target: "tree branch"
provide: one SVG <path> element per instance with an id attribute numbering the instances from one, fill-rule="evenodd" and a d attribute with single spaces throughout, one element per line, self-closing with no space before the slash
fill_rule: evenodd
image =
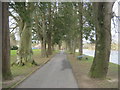
<path id="1" fill-rule="evenodd" d="M 9 11 L 9 16 L 12 16 L 18 23 L 19 19 L 16 17 Z"/>

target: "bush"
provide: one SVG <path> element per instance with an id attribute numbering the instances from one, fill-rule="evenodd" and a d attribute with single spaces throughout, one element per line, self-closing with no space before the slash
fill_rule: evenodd
<path id="1" fill-rule="evenodd" d="M 13 46 L 12 48 L 11 46 L 11 50 L 18 50 L 18 47 L 17 46 Z"/>

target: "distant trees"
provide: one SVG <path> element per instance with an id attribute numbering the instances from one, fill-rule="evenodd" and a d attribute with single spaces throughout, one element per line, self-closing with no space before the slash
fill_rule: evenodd
<path id="1" fill-rule="evenodd" d="M 41 57 L 48 57 L 46 43 L 47 45 L 47 35 L 46 37 L 47 33 L 46 34 L 47 30 L 47 25 L 46 20 L 47 22 L 46 17 L 47 9 L 46 11 L 47 6 L 46 3 L 39 3 L 37 4 L 36 5 L 36 6 L 34 18 L 34 23 L 35 23 L 33 27 L 34 27 L 33 30 L 36 34 L 36 36 L 39 38 L 37 39 L 41 41 Z"/>
<path id="2" fill-rule="evenodd" d="M 74 17 L 73 5 L 74 4 L 69 2 L 67 3 L 62 3 L 63 9 L 62 11 L 63 15 L 62 13 L 63 19 L 64 30 L 68 31 L 64 34 L 66 35 L 65 40 L 67 47 L 70 53 L 74 53 L 75 48 L 74 50 L 75 47 L 73 46 L 75 45 L 74 41 L 75 35 L 74 37 L 75 34 L 76 29 L 75 31 L 74 26 L 76 23 L 76 19 Z"/>
<path id="3" fill-rule="evenodd" d="M 75 52 L 76 48 L 83 47 L 81 46 L 80 45 L 80 44 L 83 45 L 81 44 L 82 42 L 82 41 L 80 42 L 80 40 L 82 40 L 81 34 L 79 33 L 83 31 L 81 30 L 80 29 L 81 25 L 82 27 L 81 22 L 81 20 L 79 20 L 83 17 L 81 15 L 80 17 L 81 11 L 80 12 L 79 7 L 78 3 L 72 3 L 68 2 L 70 3 L 62 3 L 63 8 L 62 8 L 61 12 L 63 13 L 61 14 L 63 18 L 63 26 L 65 31 L 63 32 L 65 32 L 64 37 L 64 41 L 66 42 L 66 46 L 68 47 L 66 47 L 69 51 L 71 53 L 75 54 Z M 82 48 L 80 48 L 80 51 L 82 51 Z"/>

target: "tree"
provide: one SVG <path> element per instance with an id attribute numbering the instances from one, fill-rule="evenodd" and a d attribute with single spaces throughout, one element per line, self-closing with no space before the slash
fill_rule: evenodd
<path id="1" fill-rule="evenodd" d="M 53 28 L 52 33 L 52 46 L 54 49 L 54 45 L 58 45 L 59 47 L 60 50 L 61 48 L 61 46 L 64 39 L 64 35 L 66 34 L 66 30 L 64 28 L 64 20 L 62 10 L 60 4 L 61 6 L 61 3 L 57 3 L 60 5 L 56 6 L 56 3 L 54 3 L 54 11 L 53 9 L 54 13 L 51 15 L 53 16 L 52 23 L 52 30 Z"/>
<path id="2" fill-rule="evenodd" d="M 62 3 L 63 8 L 62 13 L 64 14 L 62 14 L 64 23 L 64 27 L 63 25 L 65 32 L 65 39 L 64 37 L 66 44 L 67 47 L 68 45 L 68 49 L 70 53 L 75 53 L 75 47 L 76 49 L 75 43 L 76 39 L 75 41 L 76 37 L 76 33 L 77 29 L 76 31 L 77 27 L 76 29 L 77 23 L 76 12 L 74 4 L 69 2 L 70 3 Z"/>
<path id="3" fill-rule="evenodd" d="M 92 66 L 91 67 L 90 72 L 90 76 L 93 78 L 105 78 L 107 74 L 108 69 L 109 61 L 111 46 L 111 23 L 112 11 L 112 7 L 113 3 L 111 2 L 95 2 L 94 4 L 93 2 L 94 16 L 94 20 L 96 32 L 96 40 L 95 55 Z"/>
<path id="4" fill-rule="evenodd" d="M 18 15 L 19 18 L 17 18 L 13 15 L 12 15 L 15 19 L 19 25 L 19 30 L 20 38 L 19 47 L 17 53 L 17 59 L 16 63 L 22 65 L 23 65 L 27 62 L 31 62 L 29 63 L 33 64 L 37 65 L 36 64 L 32 56 L 33 56 L 33 53 L 31 45 L 32 45 L 32 36 L 33 20 L 34 4 L 35 3 L 25 2 L 20 2 L 22 3 L 17 2 L 13 2 L 13 4 L 11 1 L 10 6 L 13 10 L 14 8 L 14 10 Z"/>
<path id="5" fill-rule="evenodd" d="M 10 33 L 10 47 L 16 46 L 17 42 L 15 37 L 15 33 Z"/>
<path id="6" fill-rule="evenodd" d="M 35 20 L 35 24 L 36 28 L 35 26 L 36 29 L 34 30 L 36 33 L 38 37 L 41 42 L 41 57 L 48 57 L 46 49 L 46 31 L 45 20 L 46 22 L 45 15 L 45 6 L 43 11 L 42 9 L 40 13 L 39 11 L 41 7 L 39 7 L 36 11 Z M 38 13 L 38 17 L 37 15 Z M 41 5 L 42 5 L 42 4 L 41 3 Z M 43 8 L 43 7 L 42 6 L 42 8 Z M 40 20 L 41 20 L 41 21 L 40 22 Z"/>
<path id="7" fill-rule="evenodd" d="M 82 55 L 83 53 L 83 39 L 82 41 L 83 37 L 83 3 L 81 1 L 79 4 L 78 2 L 79 11 L 79 15 L 78 13 L 79 17 L 78 16 L 79 20 L 79 29 L 80 27 L 79 31 L 79 35 L 80 33 L 79 38 L 79 54 Z"/>
<path id="8" fill-rule="evenodd" d="M 92 3 L 84 3 L 84 10 L 83 13 L 84 19 L 83 23 L 84 21 L 83 28 L 83 38 L 85 38 L 85 39 L 90 41 L 90 43 L 95 43 L 95 38 L 94 40 L 95 35 L 95 31 L 94 18 L 92 10 Z"/>
<path id="9" fill-rule="evenodd" d="M 47 26 L 48 19 L 47 18 L 49 14 L 48 13 L 48 3 L 44 3 L 40 2 L 41 3 L 36 4 L 36 6 L 34 18 L 35 23 L 34 26 L 34 32 L 36 32 L 36 34 L 39 39 L 41 43 L 41 57 L 48 57 L 47 48 L 46 49 L 47 39 L 47 28 L 48 24 Z"/>
<path id="10" fill-rule="evenodd" d="M 47 33 L 47 38 L 48 48 L 48 52 L 47 50 L 49 56 L 50 55 L 52 54 L 52 37 L 51 39 L 52 35 L 51 37 L 52 33 L 52 9 L 51 11 L 52 5 L 51 7 L 52 3 L 50 1 L 48 4 L 48 14 L 49 12 L 48 17 L 48 24 L 49 22 Z"/>
<path id="11" fill-rule="evenodd" d="M 3 15 L 2 22 L 2 74 L 3 80 L 7 80 L 12 79 L 12 76 L 10 68 L 10 37 L 9 32 L 10 34 L 9 29 L 9 25 L 8 10 L 8 3 L 7 2 L 3 2 L 2 5 L 2 17 Z"/>

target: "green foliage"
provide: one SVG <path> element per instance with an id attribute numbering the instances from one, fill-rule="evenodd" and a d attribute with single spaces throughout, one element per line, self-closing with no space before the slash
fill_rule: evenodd
<path id="1" fill-rule="evenodd" d="M 85 38 L 87 40 L 91 41 L 91 43 L 94 43 L 95 42 L 94 38 L 95 34 L 95 30 L 94 21 L 92 20 L 94 20 L 92 7 L 92 3 L 84 3 L 84 9 L 83 13 L 84 17 L 84 21 L 83 34 L 83 38 Z"/>
<path id="2" fill-rule="evenodd" d="M 17 50 L 12 50 L 10 51 L 11 55 L 12 56 L 16 56 L 17 52 Z"/>
<path id="3" fill-rule="evenodd" d="M 11 46 L 11 50 L 18 50 L 18 47 L 17 46 L 13 46 L 12 48 Z"/>
<path id="4" fill-rule="evenodd" d="M 77 39 L 79 35 L 79 29 L 80 31 L 78 16 L 79 18 L 78 10 L 79 12 L 78 5 L 80 5 L 76 2 L 77 3 L 69 2 L 49 2 L 43 2 L 33 3 L 29 3 L 21 2 L 23 3 L 13 2 L 15 3 L 10 3 L 10 7 L 14 9 L 23 20 L 23 21 L 32 22 L 32 19 L 34 20 L 33 31 L 32 30 L 33 35 L 32 40 L 42 40 L 43 38 L 44 37 L 46 42 L 48 38 L 47 37 L 50 33 L 51 34 L 52 42 L 53 46 L 55 44 L 58 44 L 64 41 L 70 44 L 71 40 L 73 41 Z M 82 13 L 83 17 L 83 30 L 82 30 L 84 35 L 83 36 L 86 40 L 90 40 L 93 44 L 94 43 L 94 39 L 93 39 L 95 31 L 94 33 L 94 29 L 93 18 L 92 7 L 92 3 L 83 3 L 83 8 Z M 44 32 L 46 32 L 47 33 L 43 33 L 43 17 L 45 20 L 45 25 Z M 31 18 L 30 17 L 31 11 L 34 12 L 33 18 Z"/>

